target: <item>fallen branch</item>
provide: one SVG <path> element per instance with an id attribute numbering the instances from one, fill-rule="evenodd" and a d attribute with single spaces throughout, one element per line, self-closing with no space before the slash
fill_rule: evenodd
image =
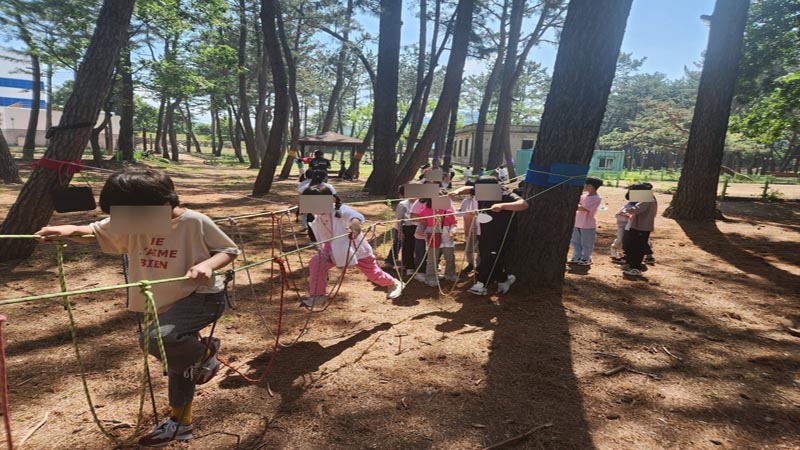
<path id="1" fill-rule="evenodd" d="M 49 416 L 50 411 L 47 411 L 44 415 L 43 419 L 30 430 L 20 442 L 18 445 L 18 450 L 21 450 L 26 442 L 31 438 L 33 434 L 45 424 Z"/>
<path id="2" fill-rule="evenodd" d="M 682 361 L 682 358 L 679 357 L 670 352 L 666 347 L 662 345 L 662 349 L 663 349 L 665 353 L 679 361 Z"/>
<path id="3" fill-rule="evenodd" d="M 513 443 L 520 440 L 525 438 L 542 429 L 552 427 L 554 423 L 549 422 L 538 426 L 521 434 L 507 439 L 492 445 L 484 448 L 483 450 L 491 450 L 498 449 L 508 444 Z"/>
<path id="4" fill-rule="evenodd" d="M 603 373 L 604 376 L 611 376 L 618 373 L 623 371 L 627 368 L 623 365 L 621 365 L 613 368 L 604 372 Z"/>
<path id="5" fill-rule="evenodd" d="M 605 376 L 611 376 L 624 371 L 628 371 L 629 372 L 647 376 L 654 379 L 659 380 L 662 378 L 657 375 L 641 371 L 622 365 L 613 368 L 602 373 Z"/>

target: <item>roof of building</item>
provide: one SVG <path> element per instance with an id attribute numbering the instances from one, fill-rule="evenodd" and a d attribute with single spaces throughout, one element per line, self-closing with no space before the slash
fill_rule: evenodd
<path id="1" fill-rule="evenodd" d="M 306 144 L 330 146 L 349 146 L 362 144 L 362 141 L 356 138 L 342 135 L 334 132 L 329 131 L 318 135 L 301 137 L 298 142 L 301 144 Z"/>

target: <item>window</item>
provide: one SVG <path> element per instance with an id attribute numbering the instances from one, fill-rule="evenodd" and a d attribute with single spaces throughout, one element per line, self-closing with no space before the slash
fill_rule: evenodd
<path id="1" fill-rule="evenodd" d="M 603 169 L 613 169 L 614 167 L 614 162 L 615 158 L 604 157 L 600 157 L 599 160 L 598 168 Z"/>
<path id="2" fill-rule="evenodd" d="M 458 143 L 456 156 L 459 157 L 461 156 L 462 150 L 463 141 L 459 140 Z"/>
<path id="3" fill-rule="evenodd" d="M 530 139 L 523 139 L 522 142 L 521 148 L 524 149 L 533 149 L 534 145 L 534 140 Z"/>
<path id="4" fill-rule="evenodd" d="M 465 142 L 463 156 L 467 158 L 469 158 L 469 155 L 470 151 L 469 146 L 470 141 L 468 137 Z"/>

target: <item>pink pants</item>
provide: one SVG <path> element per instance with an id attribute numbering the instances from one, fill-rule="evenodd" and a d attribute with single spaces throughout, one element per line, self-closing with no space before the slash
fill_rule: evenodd
<path id="1" fill-rule="evenodd" d="M 335 266 L 331 254 L 330 244 L 326 243 L 323 248 L 319 253 L 312 257 L 309 263 L 310 281 L 310 296 L 327 295 L 327 271 Z M 372 282 L 380 286 L 392 286 L 396 280 L 392 276 L 382 270 L 378 265 L 374 256 L 370 256 L 358 260 L 356 268 L 364 274 Z"/>

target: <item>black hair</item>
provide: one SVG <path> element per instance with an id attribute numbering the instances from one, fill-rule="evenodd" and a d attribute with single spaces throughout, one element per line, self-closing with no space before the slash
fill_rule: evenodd
<path id="1" fill-rule="evenodd" d="M 653 185 L 651 183 L 645 182 L 637 182 L 632 185 L 628 186 L 628 190 L 651 190 L 653 189 Z M 625 198 L 626 200 L 630 200 L 628 191 L 627 193 L 626 191 Z"/>
<path id="2" fill-rule="evenodd" d="M 314 153 L 315 157 L 317 157 L 324 156 L 324 152 L 321 150 L 316 150 Z"/>
<path id="3" fill-rule="evenodd" d="M 404 196 L 405 194 L 405 192 L 404 185 L 399 185 L 397 189 L 397 193 L 401 196 Z"/>
<path id="4" fill-rule="evenodd" d="M 301 195 L 333 195 L 335 202 L 335 217 L 341 217 L 340 209 L 342 205 L 341 198 L 331 190 L 328 186 L 322 185 L 318 185 L 314 186 L 311 186 L 304 190 Z"/>
<path id="5" fill-rule="evenodd" d="M 158 206 L 170 204 L 173 208 L 179 206 L 179 198 L 173 182 L 169 176 L 162 171 L 149 169 L 129 169 L 112 174 L 107 180 L 100 194 L 100 207 L 103 212 L 109 213 L 112 205 L 125 206 Z"/>
<path id="6" fill-rule="evenodd" d="M 496 177 L 492 176 L 488 176 L 484 175 L 479 177 L 475 182 L 475 184 L 500 184 L 500 181 Z M 495 201 L 480 201 L 479 199 L 478 204 L 479 209 L 485 209 L 490 207 L 498 202 Z M 505 191 L 506 189 L 501 184 L 501 188 Z M 473 188 L 473 196 L 475 192 Z"/>
<path id="7" fill-rule="evenodd" d="M 603 182 L 601 179 L 594 177 L 587 177 L 585 184 L 593 186 L 596 190 L 600 188 L 603 184 Z"/>
<path id="8" fill-rule="evenodd" d="M 316 170 L 314 171 L 313 171 L 310 177 L 311 180 L 310 185 L 312 186 L 321 184 L 325 179 L 327 175 L 327 172 L 322 170 Z"/>

